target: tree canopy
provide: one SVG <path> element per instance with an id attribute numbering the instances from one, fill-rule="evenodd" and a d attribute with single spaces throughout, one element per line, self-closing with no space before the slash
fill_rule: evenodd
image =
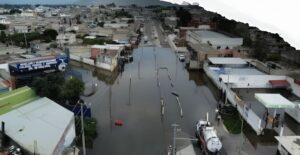
<path id="1" fill-rule="evenodd" d="M 58 33 L 56 30 L 52 29 L 47 29 L 43 32 L 43 36 L 47 37 L 48 35 L 51 39 L 52 40 L 56 40 L 56 35 L 57 37 Z"/>
<path id="2" fill-rule="evenodd" d="M 129 13 L 123 9 L 120 11 L 115 12 L 115 18 L 120 18 L 124 17 L 129 18 L 133 18 L 133 16 Z"/>
<path id="3" fill-rule="evenodd" d="M 93 45 L 97 44 L 97 45 L 112 44 L 117 44 L 115 41 L 111 40 L 104 39 L 100 39 L 96 38 L 97 39 L 90 39 L 87 38 L 83 39 L 83 44 L 88 45 Z"/>
<path id="4" fill-rule="evenodd" d="M 38 95 L 43 97 L 47 97 L 59 103 L 66 102 L 64 101 L 68 101 L 72 104 L 75 104 L 80 97 L 84 90 L 84 83 L 80 79 L 73 77 L 69 79 L 65 80 L 63 73 L 50 73 L 43 77 L 37 77 L 33 80 L 32 85 L 33 88 L 37 94 Z"/>
<path id="5" fill-rule="evenodd" d="M 177 21 L 177 26 L 179 27 L 184 26 L 188 26 L 188 25 L 190 22 L 192 18 L 191 13 L 187 10 L 183 9 L 185 8 L 180 7 L 176 12 L 176 16 L 180 19 Z"/>
<path id="6" fill-rule="evenodd" d="M 84 89 L 84 83 L 79 79 L 74 77 L 72 78 L 71 78 L 67 80 L 66 80 L 64 88 L 64 95 L 65 99 L 73 103 L 79 100 L 81 94 L 83 93 Z"/>
<path id="7" fill-rule="evenodd" d="M 0 30 L 5 30 L 7 27 L 5 25 L 1 24 L 0 25 Z"/>
<path id="8" fill-rule="evenodd" d="M 63 95 L 62 93 L 64 82 L 65 82 L 64 77 L 62 74 L 63 73 L 55 73 L 51 74 L 46 75 L 48 76 L 42 77 L 36 77 L 33 81 L 32 85 L 38 96 L 47 97 L 57 102 L 61 101 L 63 99 Z"/>

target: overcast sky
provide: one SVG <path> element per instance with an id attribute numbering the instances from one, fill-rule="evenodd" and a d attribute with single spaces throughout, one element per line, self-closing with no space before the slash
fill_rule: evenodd
<path id="1" fill-rule="evenodd" d="M 65 4 L 72 3 L 78 0 L 0 0 L 0 4 Z"/>
<path id="2" fill-rule="evenodd" d="M 300 51 L 300 22 L 299 18 L 300 12 L 300 0 L 163 0 L 165 1 L 180 4 L 184 1 L 191 3 L 191 4 L 195 2 L 207 10 L 218 13 L 228 18 L 243 22 L 248 23 L 252 26 L 255 26 L 263 30 L 275 33 L 277 33 L 293 46 Z"/>

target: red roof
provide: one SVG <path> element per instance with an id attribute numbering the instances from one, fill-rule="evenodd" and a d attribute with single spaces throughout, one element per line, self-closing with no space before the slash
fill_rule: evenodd
<path id="1" fill-rule="evenodd" d="M 300 80 L 299 79 L 295 79 L 294 82 L 295 83 L 298 85 L 300 85 Z"/>
<path id="2" fill-rule="evenodd" d="M 290 83 L 286 80 L 269 80 L 269 82 L 270 82 L 272 86 L 288 86 L 289 84 Z"/>

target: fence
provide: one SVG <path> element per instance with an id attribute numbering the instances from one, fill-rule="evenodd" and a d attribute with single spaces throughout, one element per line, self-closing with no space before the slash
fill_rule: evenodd
<path id="1" fill-rule="evenodd" d="M 262 130 L 261 125 L 262 127 L 262 119 L 259 117 L 257 115 L 254 111 L 247 106 L 247 104 L 240 99 L 238 97 L 229 87 L 229 85 L 227 85 L 223 82 L 220 82 L 217 75 L 209 69 L 209 67 L 207 63 L 205 63 L 204 66 L 204 70 L 208 77 L 212 79 L 213 83 L 220 89 L 223 91 L 221 92 L 225 92 L 227 100 L 236 107 L 240 114 L 244 119 L 253 129 L 257 134 L 257 135 L 261 134 Z"/>

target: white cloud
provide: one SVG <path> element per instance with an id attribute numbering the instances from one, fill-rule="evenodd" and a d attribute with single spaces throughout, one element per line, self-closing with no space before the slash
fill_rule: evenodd
<path id="1" fill-rule="evenodd" d="M 299 18 L 300 12 L 299 5 L 300 7 L 300 1 L 296 0 L 163 0 L 168 2 L 180 4 L 185 1 L 191 3 L 191 4 L 195 2 L 207 10 L 218 13 L 228 18 L 247 23 L 252 26 L 256 26 L 262 30 L 280 34 L 284 39 L 297 49 L 300 49 L 300 22 Z"/>

